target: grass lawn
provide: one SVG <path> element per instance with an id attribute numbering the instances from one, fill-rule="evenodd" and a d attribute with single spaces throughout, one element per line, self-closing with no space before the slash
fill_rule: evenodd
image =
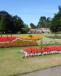
<path id="1" fill-rule="evenodd" d="M 19 47 L 12 47 L 10 48 L 0 48 L 0 76 L 17 76 L 27 72 L 32 72 L 32 71 L 41 69 L 51 67 L 52 66 L 61 65 L 61 54 L 48 55 L 42 56 L 33 57 L 25 58 L 23 60 L 23 55 L 20 51 L 20 49 L 23 49 Z"/>

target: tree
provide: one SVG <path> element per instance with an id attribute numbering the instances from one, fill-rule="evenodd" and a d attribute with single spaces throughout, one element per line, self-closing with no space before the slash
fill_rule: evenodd
<path id="1" fill-rule="evenodd" d="M 15 32 L 19 32 L 20 31 L 21 33 L 22 29 L 22 28 L 26 27 L 25 26 L 23 21 L 20 17 L 16 15 L 17 16 L 13 16 L 13 24 L 15 27 Z"/>
<path id="2" fill-rule="evenodd" d="M 50 28 L 52 32 L 56 32 L 61 31 L 61 6 L 59 6 L 58 9 L 58 11 L 54 16 L 52 20 L 52 23 Z"/>
<path id="3" fill-rule="evenodd" d="M 22 33 L 28 33 L 29 29 L 28 25 L 26 24 L 24 24 L 24 28 L 22 28 Z"/>
<path id="4" fill-rule="evenodd" d="M 56 33 L 57 32 L 61 31 L 61 25 L 57 25 L 53 26 L 53 24 L 50 28 L 52 32 Z"/>
<path id="5" fill-rule="evenodd" d="M 44 27 L 46 27 L 46 18 L 47 17 L 44 16 L 40 17 L 37 27 L 39 28 Z"/>
<path id="6" fill-rule="evenodd" d="M 26 26 L 23 21 L 19 16 L 13 16 L 8 13 L 9 12 L 4 11 L 0 11 L 0 33 L 15 33 L 19 32 L 23 33 L 24 31 L 24 29 Z M 27 30 L 26 29 L 26 31 L 27 31 Z"/>
<path id="7" fill-rule="evenodd" d="M 53 20 L 49 17 L 47 17 L 46 22 L 46 27 L 49 28 L 51 27 L 51 20 Z"/>
<path id="8" fill-rule="evenodd" d="M 37 27 L 32 23 L 30 23 L 30 27 L 34 29 L 35 28 Z"/>
<path id="9" fill-rule="evenodd" d="M 13 24 L 12 17 L 8 12 L 4 11 L 0 11 L 0 30 L 2 34 L 4 32 L 7 33 L 10 31 L 13 32 L 14 28 Z"/>
<path id="10" fill-rule="evenodd" d="M 13 16 L 13 24 L 15 27 L 15 32 L 18 33 L 18 32 L 23 33 L 27 33 L 28 31 L 28 25 L 26 25 L 20 17 L 16 15 L 17 16 Z"/>

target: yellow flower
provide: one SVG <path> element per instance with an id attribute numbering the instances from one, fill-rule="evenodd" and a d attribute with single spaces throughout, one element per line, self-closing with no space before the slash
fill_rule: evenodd
<path id="1" fill-rule="evenodd" d="M 17 36 L 17 38 L 19 38 L 27 40 L 38 40 L 43 38 L 43 35 L 20 35 L 22 36 Z"/>

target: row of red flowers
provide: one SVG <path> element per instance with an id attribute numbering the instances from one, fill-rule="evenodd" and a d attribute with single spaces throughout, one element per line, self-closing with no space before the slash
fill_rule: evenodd
<path id="1" fill-rule="evenodd" d="M 17 36 L 4 36 L 0 37 L 0 47 L 4 47 L 17 46 L 33 46 L 38 45 L 36 41 L 32 41 L 26 40 L 24 42 L 23 38 L 22 41 L 19 37 L 18 39 Z"/>
<path id="2" fill-rule="evenodd" d="M 42 34 L 41 36 L 39 35 L 26 35 L 14 36 L 10 35 L 12 36 L 8 35 L 5 35 L 7 36 L 1 36 L 0 38 L 0 42 L 12 41 L 13 40 L 19 38 L 19 39 L 28 40 L 38 40 L 43 38 Z"/>
<path id="3" fill-rule="evenodd" d="M 46 54 L 55 53 L 61 53 L 61 46 L 46 46 L 42 48 L 27 48 L 23 49 L 23 51 L 25 54 L 25 56 L 32 55 L 34 55 L 38 54 L 38 55 L 42 54 Z"/>
<path id="4" fill-rule="evenodd" d="M 0 37 L 0 42 L 12 41 L 12 40 L 16 39 L 16 36 L 11 36 L 5 37 L 7 36 L 3 37 Z"/>

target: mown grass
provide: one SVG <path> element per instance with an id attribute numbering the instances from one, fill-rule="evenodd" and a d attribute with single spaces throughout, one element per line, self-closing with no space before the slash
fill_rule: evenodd
<path id="1" fill-rule="evenodd" d="M 51 67 L 52 66 L 61 65 L 61 54 L 55 54 L 42 56 L 38 56 L 26 58 L 23 58 L 23 53 L 20 52 L 23 47 L 22 48 L 18 47 L 12 47 L 8 48 L 0 48 L 0 76 L 17 76 L 27 72 L 32 72 L 32 71 L 41 69 Z"/>

